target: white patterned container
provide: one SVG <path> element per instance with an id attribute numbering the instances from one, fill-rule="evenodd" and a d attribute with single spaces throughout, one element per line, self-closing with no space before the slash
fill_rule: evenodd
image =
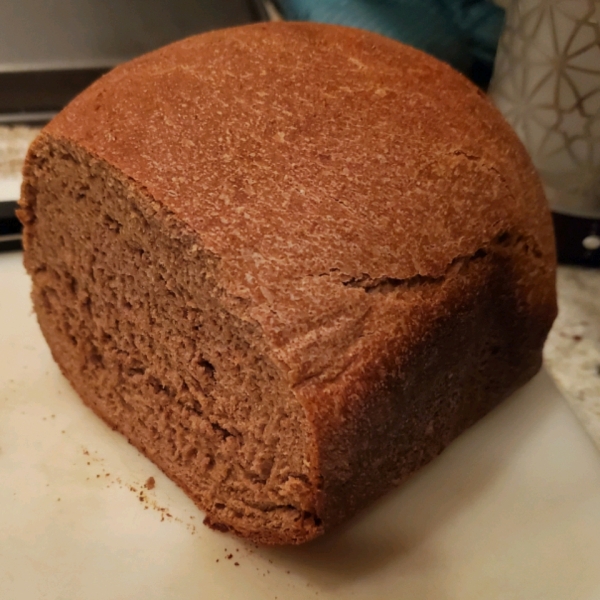
<path id="1" fill-rule="evenodd" d="M 490 94 L 526 146 L 543 179 L 552 209 L 560 213 L 596 220 L 600 219 L 600 0 L 516 0 L 508 6 L 506 27 L 500 42 Z M 594 240 L 587 240 L 586 244 L 594 246 Z"/>

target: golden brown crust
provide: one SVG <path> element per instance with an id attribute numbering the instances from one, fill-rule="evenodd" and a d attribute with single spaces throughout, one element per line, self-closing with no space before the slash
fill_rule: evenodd
<path id="1" fill-rule="evenodd" d="M 551 224 L 542 189 L 525 150 L 501 116 L 479 90 L 446 65 L 414 49 L 364 31 L 316 24 L 276 23 L 213 32 L 171 45 L 115 69 L 88 89 L 46 127 L 43 135 L 72 144 L 109 165 L 174 216 L 206 251 L 219 258 L 216 277 L 230 299 L 231 313 L 259 326 L 274 359 L 312 424 L 311 475 L 324 528 L 343 520 L 440 451 L 454 437 L 538 369 L 543 341 L 555 314 L 554 283 L 555 259 Z M 465 350 L 461 361 L 457 355 L 457 339 Z M 444 394 L 454 402 L 444 409 Z"/>

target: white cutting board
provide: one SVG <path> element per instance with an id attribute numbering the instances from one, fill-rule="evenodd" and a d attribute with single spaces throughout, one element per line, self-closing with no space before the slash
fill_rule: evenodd
<path id="1" fill-rule="evenodd" d="M 5 600 L 101 600 L 276 599 L 513 600 L 600 600 L 600 457 L 544 372 L 452 445 L 439 459 L 342 529 L 302 548 L 260 549 L 201 526 L 203 516 L 184 494 L 134 449 L 84 407 L 54 365 L 31 312 L 28 294 L 29 284 L 21 266 L 21 254 L 0 255 L 0 599 Z M 142 485 L 152 475 L 157 487 L 147 491 Z"/>

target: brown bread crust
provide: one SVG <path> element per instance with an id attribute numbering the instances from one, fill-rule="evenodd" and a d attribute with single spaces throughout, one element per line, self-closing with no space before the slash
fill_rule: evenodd
<path id="1" fill-rule="evenodd" d="M 364 31 L 316 24 L 276 23 L 218 31 L 184 40 L 119 67 L 86 90 L 47 126 L 31 148 L 25 168 L 21 218 L 25 224 L 26 266 L 33 277 L 36 311 L 55 358 L 84 400 L 163 468 L 208 512 L 208 521 L 263 543 L 301 543 L 340 523 L 438 454 L 450 441 L 540 369 L 542 344 L 555 316 L 555 256 L 550 216 L 538 178 L 521 143 L 484 95 L 450 67 L 414 49 Z M 157 437 L 151 442 L 93 394 L 80 366 L 86 358 L 65 346 L 65 335 L 42 297 L 50 262 L 73 265 L 44 231 L 44 222 L 70 218 L 41 208 L 61 196 L 48 182 L 50 170 L 63 173 L 71 198 L 77 196 L 70 182 L 93 176 L 99 197 L 116 188 L 157 229 L 146 254 L 168 241 L 174 245 L 167 262 L 181 252 L 183 269 L 193 280 L 194 251 L 202 254 L 204 282 L 233 329 L 249 327 L 248 338 L 273 374 L 278 392 L 272 406 L 295 406 L 286 418 L 294 423 L 281 439 L 288 461 L 299 460 L 284 485 L 294 517 L 274 529 L 256 514 L 217 511 L 208 492 L 193 487 L 199 472 L 162 457 Z M 79 206 L 74 198 L 68 211 L 76 213 Z M 86 240 L 96 235 L 90 225 Z"/>

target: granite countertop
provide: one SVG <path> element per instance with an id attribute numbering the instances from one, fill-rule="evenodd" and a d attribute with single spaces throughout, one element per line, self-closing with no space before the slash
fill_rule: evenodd
<path id="1" fill-rule="evenodd" d="M 18 126 L 11 127 L 5 126 L 0 126 L 0 178 L 11 178 L 20 172 L 22 162 L 27 149 L 30 143 L 38 132 L 38 129 L 32 127 Z"/>
<path id="2" fill-rule="evenodd" d="M 600 449 L 600 271 L 560 265 L 557 279 L 559 314 L 544 349 L 545 365 L 572 408 Z M 19 172 L 26 149 L 37 132 L 34 128 L 0 126 L 0 179 L 13 177 Z"/>
<path id="3" fill-rule="evenodd" d="M 600 270 L 587 269 L 568 266 L 559 266 L 557 281 L 559 315 L 551 331 L 544 349 L 545 364 L 563 394 L 600 449 Z"/>

